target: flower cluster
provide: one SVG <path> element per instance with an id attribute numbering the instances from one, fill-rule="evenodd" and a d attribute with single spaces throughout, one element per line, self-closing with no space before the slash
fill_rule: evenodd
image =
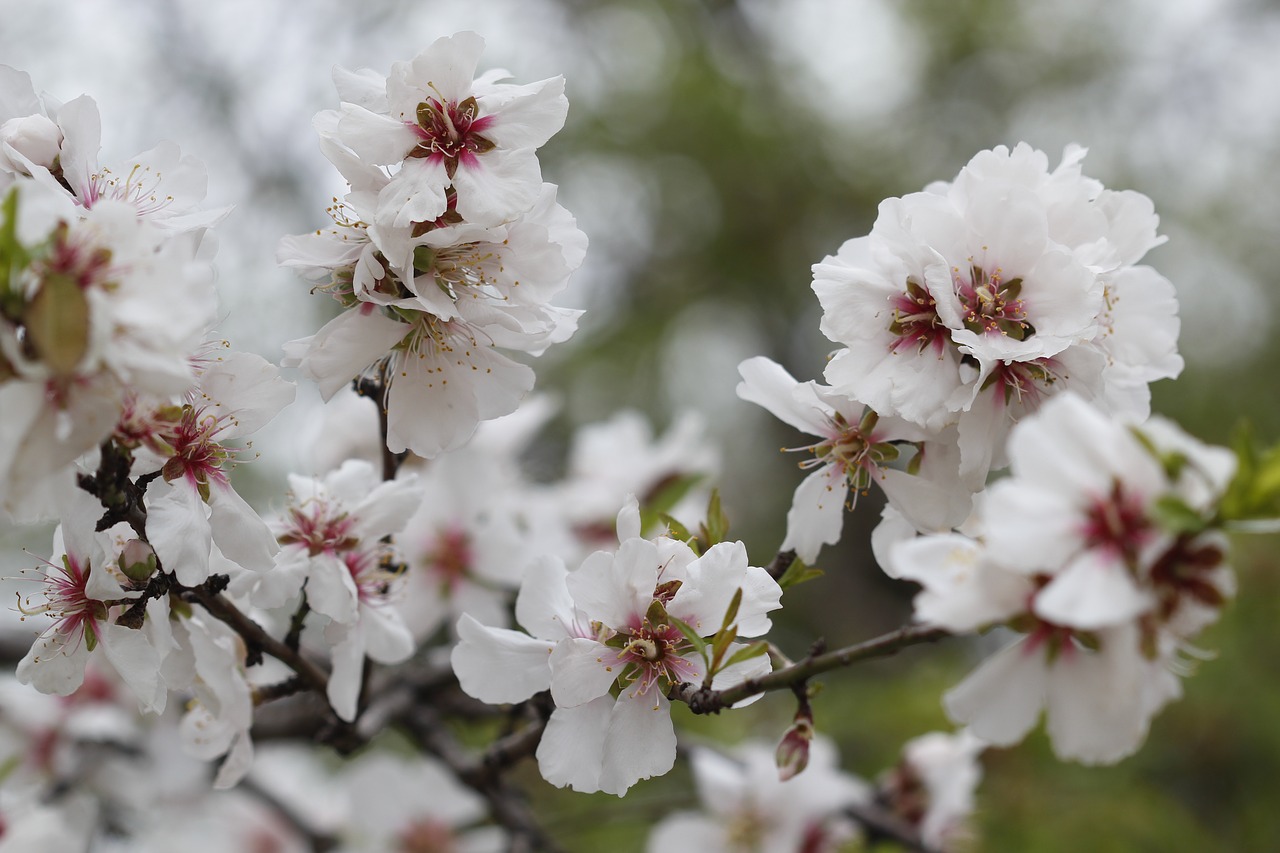
<path id="1" fill-rule="evenodd" d="M 964 533 L 938 533 L 881 544 L 886 572 L 924 586 L 915 603 L 916 619 L 960 633 L 1003 623 L 1024 636 L 990 659 L 945 698 L 949 714 L 985 740 L 1002 746 L 1017 742 L 1034 726 L 1042 708 L 1047 710 L 1049 732 L 1059 756 L 1089 763 L 1114 762 L 1138 749 L 1153 715 L 1179 693 L 1180 654 L 1234 592 L 1233 576 L 1225 563 L 1226 544 L 1218 526 L 1218 505 L 1235 469 L 1232 453 L 1203 445 L 1160 418 L 1133 427 L 1109 418 L 1074 394 L 1057 396 L 1015 428 L 1009 443 L 1013 475 L 994 484 L 982 497 Z"/>
<path id="2" fill-rule="evenodd" d="M 499 352 L 499 348 L 537 355 L 575 332 L 578 313 L 549 305 L 585 256 L 586 238 L 556 200 L 556 187 L 543 183 L 535 151 L 563 126 L 567 108 L 561 77 L 526 85 L 503 83 L 497 71 L 472 79 L 484 42 L 472 32 L 437 40 L 412 61 L 395 63 L 388 77 L 339 69 L 334 73 L 342 109 L 320 113 L 315 120 L 323 151 L 347 181 L 351 190 L 329 210 L 335 227 L 284 240 L 279 251 L 280 262 L 308 273 L 343 305 L 343 312 L 313 336 L 286 345 L 286 361 L 318 382 L 326 399 L 357 376 L 368 373 L 384 384 L 388 448 L 430 458 L 466 443 L 480 422 L 510 413 L 533 384 L 533 371 Z"/>
<path id="3" fill-rule="evenodd" d="M 194 378 L 189 360 L 212 322 L 216 300 L 209 271 L 200 251 L 204 231 L 221 217 L 222 211 L 191 211 L 204 195 L 203 169 L 166 143 L 121 165 L 103 166 L 98 163 L 99 120 L 96 104 L 84 95 L 63 105 L 37 98 L 27 74 L 0 67 L 0 405 L 6 416 L 0 435 L 0 506 L 27 519 L 48 516 L 52 507 L 49 491 L 74 461 L 109 436 L 131 393 L 170 395 L 183 392 Z"/>
<path id="4" fill-rule="evenodd" d="M 801 466 L 816 469 L 798 490 L 788 522 L 788 545 L 807 561 L 839 538 L 845 495 L 879 482 L 893 506 L 921 531 L 953 528 L 969 514 L 969 494 L 981 490 L 990 471 L 1007 465 L 1005 443 L 1011 426 L 1052 396 L 1069 389 L 1118 416 L 1140 421 L 1149 415 L 1149 382 L 1179 374 L 1177 303 L 1171 283 L 1138 260 L 1161 241 L 1151 201 L 1136 192 L 1107 190 L 1080 172 L 1084 149 L 1072 147 L 1052 172 L 1044 154 L 1024 144 L 979 153 L 952 182 L 883 202 L 870 235 L 846 241 L 837 254 L 814 266 L 813 288 L 823 308 L 822 332 L 841 345 L 824 370 L 831 387 L 798 382 L 765 358 L 744 362 L 739 395 L 823 440 L 805 449 L 815 454 Z M 887 466 L 905 451 L 910 451 L 905 474 Z"/>

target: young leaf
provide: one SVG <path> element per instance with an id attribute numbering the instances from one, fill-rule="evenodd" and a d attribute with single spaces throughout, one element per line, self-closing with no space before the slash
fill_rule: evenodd
<path id="1" fill-rule="evenodd" d="M 778 582 L 780 587 L 785 590 L 792 586 L 820 577 L 824 574 L 821 570 L 809 567 L 797 557 L 791 563 Z"/>

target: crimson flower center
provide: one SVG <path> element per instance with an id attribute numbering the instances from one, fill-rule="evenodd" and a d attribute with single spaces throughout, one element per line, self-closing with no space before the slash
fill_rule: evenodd
<path id="1" fill-rule="evenodd" d="M 493 122 L 493 116 L 480 116 L 478 104 L 473 96 L 460 102 L 429 97 L 418 105 L 416 112 L 416 124 L 410 125 L 421 140 L 407 157 L 425 158 L 434 162 L 443 161 L 451 178 L 460 161 L 469 167 L 475 166 L 475 155 L 491 150 L 495 144 L 482 134 Z"/>
<path id="2" fill-rule="evenodd" d="M 958 267 L 952 269 L 953 286 L 963 308 L 963 322 L 966 328 L 978 334 L 1000 334 L 1022 340 L 1035 331 L 1026 320 L 1026 305 L 1019 297 L 1023 282 L 1021 278 L 1005 279 L 999 266 L 990 273 L 975 264 L 970 264 L 967 278 Z"/>
<path id="3" fill-rule="evenodd" d="M 892 353 L 913 348 L 917 354 L 923 354 L 926 349 L 932 349 L 939 356 L 949 338 L 949 330 L 939 318 L 936 309 L 936 302 L 930 293 L 914 278 L 907 278 L 905 292 L 891 297 L 890 302 L 894 312 L 889 331 L 896 337 L 889 347 Z"/>

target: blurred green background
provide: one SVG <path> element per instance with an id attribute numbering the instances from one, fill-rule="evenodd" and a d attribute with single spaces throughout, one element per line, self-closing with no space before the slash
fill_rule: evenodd
<path id="1" fill-rule="evenodd" d="M 569 124 L 542 152 L 543 171 L 593 242 L 567 302 L 589 309 L 576 340 L 541 359 L 538 382 L 564 403 L 537 467 L 552 466 L 572 427 L 625 407 L 642 408 L 661 426 L 687 407 L 700 411 L 723 448 L 726 509 L 758 562 L 767 562 L 783 535 L 783 520 L 799 471 L 775 450 L 797 437 L 733 395 L 739 360 L 769 354 L 802 379 L 817 378 L 832 344 L 821 337 L 808 267 L 871 227 L 879 200 L 951 178 L 979 149 L 1025 140 L 1056 158 L 1070 141 L 1090 147 L 1084 170 L 1113 188 L 1136 189 L 1153 197 L 1170 241 L 1147 258 L 1179 287 L 1187 368 L 1181 379 L 1155 387 L 1155 407 L 1205 439 L 1223 442 L 1241 417 L 1271 442 L 1280 434 L 1279 347 L 1274 334 L 1280 215 L 1280 5 L 1262 0 L 902 0 L 695 0 L 363 3 L 103 2 L 78 6 L 76 18 L 55 28 L 43 5 L 1 0 L 0 61 L 23 68 L 63 100 L 87 90 L 102 103 L 106 146 L 121 156 L 169 137 L 211 164 L 212 201 L 240 206 L 224 230 L 220 256 L 227 335 L 273 358 L 281 342 L 313 331 L 326 308 L 272 263 L 275 240 L 319 225 L 327 198 L 342 189 L 318 153 L 308 123 L 315 110 L 335 106 L 328 65 L 386 67 L 455 29 L 474 28 L 490 39 L 484 65 L 506 65 L 521 81 L 565 73 L 571 105 Z M 1019 748 L 988 753 L 979 801 L 981 849 L 1025 851 L 1231 851 L 1280 849 L 1280 650 L 1275 633 L 1280 589 L 1272 537 L 1239 550 L 1240 598 L 1200 644 L 1221 654 L 1184 683 L 1186 698 L 1156 719 L 1147 747 L 1117 768 L 1089 769 L 1059 764 L 1040 734 Z M 892 763 L 903 740 L 946 725 L 937 698 L 978 660 L 978 652 L 955 642 L 830 677 L 816 705 L 818 728 L 838 738 L 849 770 L 871 777 Z M 846 544 L 823 553 L 824 578 L 790 592 L 778 642 L 797 656 L 819 635 L 833 646 L 888 631 L 908 618 L 911 589 L 881 576 L 864 543 L 880 512 L 872 495 L 846 526 Z M 537 789 L 547 820 L 574 850 L 639 850 L 633 831 L 688 798 L 687 776 L 642 784 L 623 801 Z M 769 697 L 756 711 L 718 719 L 709 734 L 777 738 L 792 711 L 785 697 Z M 279 471 L 263 466 L 263 494 L 275 494 Z M 284 469 L 294 420 L 278 427 Z"/>

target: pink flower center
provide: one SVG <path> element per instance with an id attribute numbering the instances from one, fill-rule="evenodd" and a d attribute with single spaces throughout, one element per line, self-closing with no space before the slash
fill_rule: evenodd
<path id="1" fill-rule="evenodd" d="M 1023 340 L 1035 330 L 1026 321 L 1025 303 L 1018 297 L 1023 283 L 1021 277 L 1005 280 L 999 267 L 990 273 L 975 264 L 970 265 L 967 279 L 959 268 L 953 268 L 952 277 L 954 288 L 964 310 L 963 322 L 966 328 L 978 334 L 999 334 Z"/>
<path id="2" fill-rule="evenodd" d="M 401 574 L 390 560 L 391 553 L 390 547 L 379 543 L 379 547 L 349 550 L 340 555 L 356 586 L 358 600 L 362 603 L 373 606 L 381 606 L 391 600 Z"/>
<path id="3" fill-rule="evenodd" d="M 661 683 L 664 689 L 669 685 L 698 680 L 702 675 L 695 666 L 681 655 L 689 651 L 692 646 L 680 631 L 672 625 L 654 625 L 646 618 L 640 628 L 627 635 L 617 658 L 620 663 L 628 667 L 619 683 L 634 685 L 633 696 L 645 696 L 655 684 Z"/>
<path id="4" fill-rule="evenodd" d="M 896 338 L 890 346 L 890 351 L 894 353 L 913 348 L 918 355 L 931 348 L 937 356 L 941 355 L 948 340 L 950 331 L 939 319 L 936 309 L 936 302 L 930 293 L 914 278 L 907 278 L 906 291 L 891 298 L 890 302 L 894 310 L 894 317 L 888 329 Z"/>
<path id="5" fill-rule="evenodd" d="M 1126 490 L 1119 480 L 1114 480 L 1109 495 L 1095 498 L 1086 510 L 1085 518 L 1081 531 L 1087 548 L 1102 550 L 1122 556 L 1127 561 L 1134 560 L 1142 546 L 1149 541 L 1154 532 L 1154 526 L 1146 511 L 1146 503 L 1142 497 Z"/>
<path id="6" fill-rule="evenodd" d="M 1006 406 L 1014 403 L 1032 405 L 1038 404 L 1047 391 L 1058 379 L 1059 365 L 1053 357 L 1026 361 L 999 362 L 991 371 L 980 390 L 996 387 L 996 405 Z"/>
<path id="7" fill-rule="evenodd" d="M 283 531 L 279 534 L 278 539 L 282 545 L 299 544 L 306 547 L 310 556 L 348 550 L 358 546 L 358 541 L 351 533 L 355 521 L 346 512 L 322 499 L 316 499 L 301 507 L 290 507 Z"/>
<path id="8" fill-rule="evenodd" d="M 398 834 L 396 850 L 400 853 L 453 853 L 456 849 L 453 831 L 446 823 L 427 817 L 422 817 L 409 824 Z"/>
<path id="9" fill-rule="evenodd" d="M 181 419 L 165 437 L 173 451 L 173 455 L 164 466 L 163 473 L 165 480 L 170 482 L 182 478 L 201 488 L 203 497 L 211 481 L 224 484 L 228 481 L 221 465 L 232 457 L 232 452 L 217 442 L 214 437 L 222 428 L 221 419 L 202 408 L 198 410 L 190 406 L 184 409 Z"/>
<path id="10" fill-rule="evenodd" d="M 45 598 L 44 605 L 32 606 L 30 598 L 24 602 L 19 595 L 18 608 L 24 617 L 45 614 L 54 619 L 53 632 L 78 642 L 89 631 L 91 644 L 97 639 L 94 624 L 95 619 L 106 619 L 106 607 L 103 602 L 87 597 L 86 588 L 89 577 L 89 567 L 68 553 L 62 557 L 61 564 L 47 563 L 50 570 L 45 574 L 43 594 Z"/>
<path id="11" fill-rule="evenodd" d="M 427 570 L 431 572 L 451 591 L 461 581 L 470 575 L 474 560 L 474 554 L 471 538 L 467 531 L 458 525 L 451 525 L 438 533 L 427 553 L 425 563 Z"/>
<path id="12" fill-rule="evenodd" d="M 68 278 L 83 290 L 96 285 L 107 286 L 112 256 L 111 250 L 105 248 L 80 244 L 71 240 L 66 222 L 59 224 L 54 231 L 48 254 L 41 261 L 38 272 L 43 276 L 58 276 Z"/>
<path id="13" fill-rule="evenodd" d="M 460 162 L 470 169 L 478 165 L 475 155 L 491 150 L 495 145 L 481 133 L 493 123 L 493 116 L 478 116 L 479 108 L 474 96 L 459 102 L 429 97 L 418 105 L 416 113 L 417 123 L 410 124 L 421 141 L 407 156 L 445 163 L 448 175 L 451 179 Z"/>

